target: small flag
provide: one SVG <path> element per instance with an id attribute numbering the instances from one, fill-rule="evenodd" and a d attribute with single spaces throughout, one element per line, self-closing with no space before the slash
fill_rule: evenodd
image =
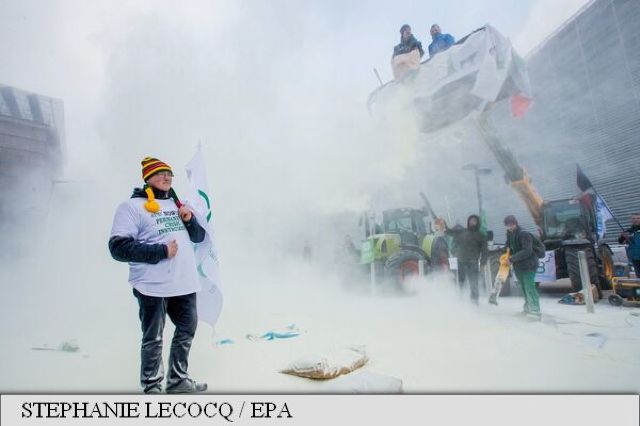
<path id="1" fill-rule="evenodd" d="M 578 164 L 577 167 L 577 185 L 580 189 L 580 190 L 584 192 L 593 187 L 592 183 L 590 181 L 587 177 L 582 170 Z"/>

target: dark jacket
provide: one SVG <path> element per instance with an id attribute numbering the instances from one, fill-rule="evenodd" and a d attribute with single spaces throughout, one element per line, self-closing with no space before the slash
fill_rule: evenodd
<path id="1" fill-rule="evenodd" d="M 409 53 L 415 49 L 418 49 L 420 53 L 420 57 L 424 56 L 424 51 L 420 42 L 412 35 L 411 35 L 410 39 L 405 42 L 401 40 L 400 44 L 396 45 L 394 48 L 393 57 L 403 54 Z"/>
<path id="2" fill-rule="evenodd" d="M 624 231 L 629 234 L 630 234 L 630 238 L 627 240 L 621 235 L 618 240 L 620 244 L 628 244 L 627 249 L 627 254 L 629 259 L 634 260 L 640 260 L 640 226 L 635 225 Z"/>
<path id="3" fill-rule="evenodd" d="M 446 237 L 440 236 L 435 238 L 432 244 L 431 253 L 431 261 L 432 265 L 439 265 L 448 268 L 449 248 Z"/>
<path id="4" fill-rule="evenodd" d="M 132 237 L 114 236 L 109 239 L 108 245 L 111 255 L 115 260 L 125 262 L 137 262 L 155 264 L 168 257 L 167 245 L 161 244 L 148 244 L 137 242 Z M 189 222 L 184 222 L 184 225 L 189 235 L 190 240 L 195 243 L 203 242 L 205 235 L 205 230 L 199 224 L 194 214 L 191 219 Z M 131 198 L 147 198 L 146 192 L 141 188 L 134 188 Z M 166 199 L 170 198 L 170 194 L 158 190 L 153 188 L 154 194 L 157 199 Z"/>
<path id="5" fill-rule="evenodd" d="M 518 226 L 513 232 L 507 231 L 507 239 L 506 237 L 507 246 L 511 252 L 511 261 L 513 266 L 516 271 L 529 272 L 536 271 L 538 267 L 538 259 L 533 250 L 533 242 L 532 235 L 528 232 L 523 230 Z"/>
<path id="6" fill-rule="evenodd" d="M 486 263 L 488 250 L 486 237 L 479 231 L 479 225 L 473 227 L 468 224 L 472 218 L 476 218 L 477 223 L 479 224 L 479 219 L 477 215 L 470 215 L 467 221 L 467 228 L 453 229 L 448 229 L 444 232 L 454 239 L 453 243 L 456 248 L 456 256 L 460 262 L 476 262 L 480 259 L 480 263 L 484 265 Z"/>

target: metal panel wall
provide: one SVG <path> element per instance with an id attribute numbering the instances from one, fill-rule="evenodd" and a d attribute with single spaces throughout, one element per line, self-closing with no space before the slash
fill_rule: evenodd
<path id="1" fill-rule="evenodd" d="M 496 110 L 494 114 L 502 136 L 531 175 L 537 188 L 546 199 L 569 197 L 577 193 L 575 164 L 579 163 L 613 211 L 626 227 L 630 213 L 640 209 L 640 0 L 596 0 L 561 28 L 533 53 L 527 61 L 535 101 L 528 115 L 519 122 L 512 120 L 504 108 Z M 494 197 L 502 197 L 502 191 L 495 191 L 487 195 L 496 207 L 503 204 Z M 529 216 L 522 206 L 511 205 L 510 211 L 524 217 Z M 609 241 L 619 233 L 614 223 L 608 222 Z M 501 224 L 494 219 L 492 225 L 500 230 Z"/>

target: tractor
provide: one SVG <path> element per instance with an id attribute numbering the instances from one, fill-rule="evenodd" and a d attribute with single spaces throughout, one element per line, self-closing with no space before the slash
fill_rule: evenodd
<path id="1" fill-rule="evenodd" d="M 407 208 L 394 208 L 382 212 L 382 223 L 376 223 L 366 212 L 359 223 L 365 227 L 365 239 L 362 244 L 361 253 L 361 265 L 373 266 L 376 277 L 382 277 L 383 281 L 402 289 L 406 286 L 407 281 L 412 277 L 418 276 L 422 273 L 427 273 L 431 267 L 431 256 L 432 248 L 438 237 L 433 232 L 427 219 L 428 215 L 423 209 Z"/>

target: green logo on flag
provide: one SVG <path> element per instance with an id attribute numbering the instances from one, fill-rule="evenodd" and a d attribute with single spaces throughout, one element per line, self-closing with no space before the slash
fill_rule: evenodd
<path id="1" fill-rule="evenodd" d="M 210 222 L 211 216 L 212 216 L 211 207 L 209 199 L 207 195 L 204 191 L 200 190 L 198 190 L 198 194 L 205 200 L 207 206 L 208 212 L 208 214 L 206 218 L 207 222 Z"/>

